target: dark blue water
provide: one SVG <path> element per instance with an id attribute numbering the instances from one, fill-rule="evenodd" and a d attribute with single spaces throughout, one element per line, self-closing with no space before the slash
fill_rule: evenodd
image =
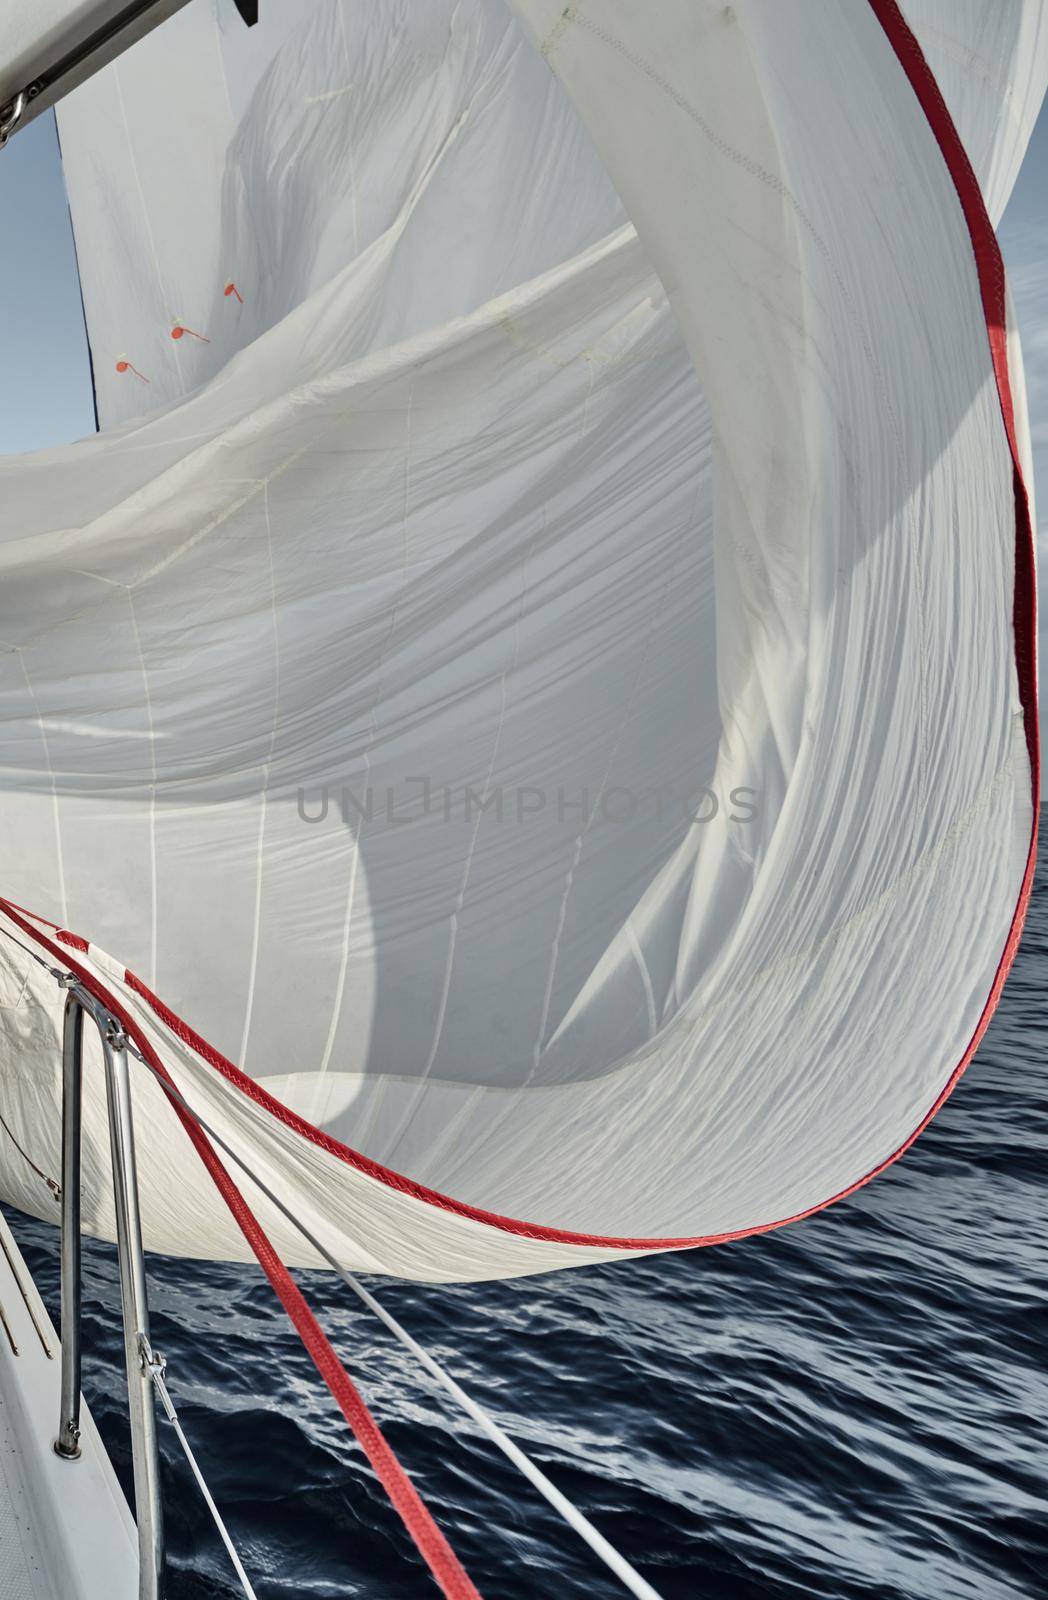
<path id="1" fill-rule="evenodd" d="M 983 1049 L 934 1125 L 902 1162 L 844 1204 L 776 1234 L 727 1246 L 500 1285 L 422 1289 L 377 1280 L 372 1286 L 670 1600 L 760 1600 L 769 1595 L 869 1600 L 996 1600 L 1048 1595 L 1048 1025 L 1048 873 L 1040 875 L 1020 956 Z M 263 1600 L 415 1600 L 436 1592 L 258 1270 L 154 1261 L 150 1262 L 155 1342 L 167 1355 L 176 1403 Z M 401 1457 L 487 1599 L 613 1597 L 624 1592 L 493 1448 L 425 1382 L 407 1356 L 336 1281 L 302 1273 L 302 1284 Z M 126 1489 L 131 1491 L 115 1264 L 110 1248 L 88 1247 L 85 1284 L 86 1394 Z M 173 1600 L 215 1600 L 240 1593 L 166 1423 L 162 1423 Z M 56 1235 L 44 1225 L 14 1217 L 15 1230 L 54 1316 L 57 1308 Z"/>

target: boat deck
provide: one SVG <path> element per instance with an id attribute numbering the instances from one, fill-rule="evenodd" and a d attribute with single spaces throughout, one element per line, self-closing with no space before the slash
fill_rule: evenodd
<path id="1" fill-rule="evenodd" d="M 53 1451 L 60 1399 L 60 1343 L 5 1219 L 0 1212 L 0 1597 L 4 1600 L 133 1600 L 138 1592 L 137 1536 L 132 1516 L 86 1406 L 81 1412 L 81 1458 L 65 1461 Z"/>

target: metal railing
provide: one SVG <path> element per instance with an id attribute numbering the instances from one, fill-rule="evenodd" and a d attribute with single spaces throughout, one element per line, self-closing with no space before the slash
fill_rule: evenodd
<path id="1" fill-rule="evenodd" d="M 135 1503 L 139 1549 L 139 1600 L 164 1600 L 164 1533 L 153 1388 L 154 1371 L 163 1367 L 150 1344 L 148 1302 L 137 1179 L 128 1061 L 128 1040 L 118 1021 L 71 974 L 61 980 L 66 992 L 63 1035 L 62 1196 L 61 1245 L 61 1412 L 55 1451 L 68 1461 L 80 1456 L 81 1356 L 81 1121 L 84 1015 L 90 1017 L 99 1031 L 104 1062 L 131 1432 Z"/>

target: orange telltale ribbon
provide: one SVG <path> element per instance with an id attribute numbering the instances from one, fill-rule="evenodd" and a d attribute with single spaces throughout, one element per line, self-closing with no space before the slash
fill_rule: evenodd
<path id="1" fill-rule="evenodd" d="M 150 380 L 135 367 L 125 356 L 121 356 L 115 363 L 115 369 L 117 373 L 122 375 L 130 371 L 142 382 L 149 383 Z"/>
<path id="2" fill-rule="evenodd" d="M 234 282 L 231 280 L 225 284 L 223 293 L 225 297 L 235 296 L 239 303 L 243 305 L 243 298 Z"/>
<path id="3" fill-rule="evenodd" d="M 202 342 L 211 342 L 207 337 L 186 326 L 180 322 L 176 321 L 172 326 L 171 331 L 171 336 L 173 340 L 180 340 L 184 335 L 188 334 Z"/>

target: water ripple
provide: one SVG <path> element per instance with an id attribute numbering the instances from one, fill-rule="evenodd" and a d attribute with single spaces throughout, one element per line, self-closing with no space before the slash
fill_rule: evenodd
<path id="1" fill-rule="evenodd" d="M 978 1058 L 939 1117 L 902 1163 L 832 1211 L 763 1239 L 508 1284 L 436 1288 L 376 1282 L 379 1295 L 670 1600 L 765 1600 L 769 1595 L 847 1600 L 1037 1600 L 1048 1572 L 1048 1101 L 1042 1081 L 1048 1035 L 1042 1004 L 1048 980 L 1048 876 L 1037 882 L 1017 966 Z M 433 1587 L 268 1288 L 253 1269 L 151 1260 L 154 1329 L 186 1427 L 263 1600 L 429 1600 Z M 488 1599 L 610 1600 L 623 1592 L 467 1419 L 452 1413 L 389 1335 L 325 1274 L 302 1274 L 306 1293 L 442 1525 Z M 91 1243 L 85 1250 L 85 1390 L 127 1493 L 130 1475 L 114 1252 Z M 176 1447 L 161 1424 L 174 1600 L 233 1600 L 239 1593 Z M 11 1222 L 53 1314 L 57 1311 L 55 1233 L 16 1214 Z"/>

